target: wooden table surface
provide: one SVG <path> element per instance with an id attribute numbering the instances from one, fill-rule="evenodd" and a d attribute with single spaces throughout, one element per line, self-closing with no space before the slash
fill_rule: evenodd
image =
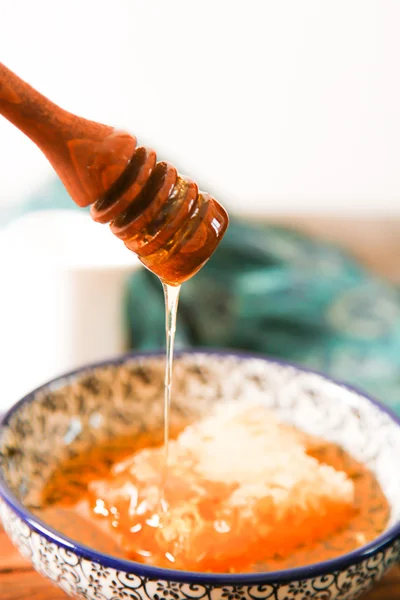
<path id="1" fill-rule="evenodd" d="M 295 226 L 312 235 L 338 243 L 349 249 L 363 262 L 374 271 L 396 282 L 400 281 L 400 224 L 400 220 L 372 220 L 295 217 L 274 217 L 274 221 L 281 224 Z M 13 548 L 4 533 L 0 531 L 0 600 L 65 600 L 67 596 L 33 571 L 29 563 L 23 560 Z M 365 596 L 365 600 L 400 600 L 400 566 L 393 569 L 375 588 L 371 593 Z"/>

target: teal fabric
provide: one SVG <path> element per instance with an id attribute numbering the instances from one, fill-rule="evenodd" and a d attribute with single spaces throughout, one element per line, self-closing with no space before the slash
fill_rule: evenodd
<path id="1" fill-rule="evenodd" d="M 233 218 L 226 235 L 214 256 L 196 276 L 182 286 L 177 333 L 177 347 L 224 347 L 258 352 L 298 363 L 359 387 L 391 406 L 400 413 L 400 297 L 398 288 L 375 277 L 348 255 L 334 246 L 316 241 L 289 229 L 249 224 Z M 132 276 L 128 291 L 127 312 L 133 348 L 149 350 L 164 347 L 164 307 L 161 286 L 157 278 L 144 269 Z M 49 188 L 27 202 L 21 210 L 34 210 L 40 208 L 74 208 L 61 183 L 55 182 Z"/>
<path id="2" fill-rule="evenodd" d="M 287 229 L 250 225 L 234 220 L 215 255 L 194 278 L 182 286 L 177 329 L 177 346 L 210 347 L 224 347 L 254 351 L 298 363 L 359 387 L 390 405 L 400 413 L 400 297 L 397 288 L 374 277 L 349 256 L 334 246 L 323 244 Z M 143 271 L 136 274 L 130 283 L 129 308 L 133 339 L 137 347 L 148 349 L 160 347 L 164 342 L 163 299 L 159 282 L 150 273 Z"/>

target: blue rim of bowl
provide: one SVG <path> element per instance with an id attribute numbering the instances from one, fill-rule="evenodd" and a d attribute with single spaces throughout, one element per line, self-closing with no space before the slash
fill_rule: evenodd
<path id="1" fill-rule="evenodd" d="M 351 565 L 359 563 L 389 548 L 400 536 L 400 521 L 370 543 L 356 550 L 336 558 L 302 567 L 282 570 L 240 574 L 195 572 L 155 567 L 116 557 L 96 551 L 65 536 L 42 521 L 21 504 L 8 487 L 0 470 L 0 497 L 30 529 L 45 537 L 49 542 L 54 543 L 66 550 L 71 551 L 81 558 L 119 571 L 130 573 L 153 580 L 161 580 L 182 583 L 220 586 L 225 585 L 252 585 L 277 584 L 315 578 L 345 569 Z M 221 349 L 193 348 L 185 350 L 180 350 L 175 353 L 177 357 L 189 354 L 203 354 L 219 356 L 230 356 L 246 359 L 256 358 L 271 363 L 293 368 L 299 371 L 316 375 L 327 381 L 364 398 L 389 416 L 400 427 L 400 418 L 389 408 L 357 388 L 329 377 L 317 371 L 287 361 L 277 360 L 260 353 Z M 163 356 L 165 352 L 157 351 L 131 352 L 118 357 L 89 364 L 59 376 L 40 386 L 22 398 L 6 412 L 0 425 L 6 426 L 12 416 L 21 406 L 34 400 L 37 393 L 59 382 L 65 385 L 78 376 L 88 371 L 98 368 L 121 365 L 131 360 L 149 357 Z"/>

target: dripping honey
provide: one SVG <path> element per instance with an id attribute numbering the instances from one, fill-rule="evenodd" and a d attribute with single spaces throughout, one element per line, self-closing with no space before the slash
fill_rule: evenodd
<path id="1" fill-rule="evenodd" d="M 277 527 L 273 536 L 264 536 L 260 533 L 263 523 L 252 531 L 240 527 L 241 512 L 236 513 L 237 525 L 228 532 L 223 523 L 209 522 L 206 537 L 195 542 L 204 544 L 204 553 L 198 547 L 195 562 L 185 553 L 175 556 L 158 545 L 155 530 L 145 524 L 154 517 L 149 513 L 137 514 L 130 518 L 121 505 L 106 505 L 88 490 L 91 482 L 101 480 L 115 486 L 117 481 L 111 467 L 132 455 L 132 438 L 128 437 L 94 448 L 86 454 L 73 459 L 60 466 L 44 489 L 41 517 L 54 527 L 78 541 L 108 553 L 145 563 L 164 567 L 206 572 L 250 572 L 291 568 L 327 560 L 351 551 L 375 539 L 386 527 L 389 517 L 388 503 L 373 473 L 338 446 L 309 436 L 304 436 L 308 454 L 322 463 L 344 472 L 354 484 L 354 501 L 352 507 L 341 514 L 327 510 L 314 529 L 309 523 L 296 528 L 291 518 Z M 208 492 L 201 507 L 204 520 L 214 514 L 216 504 L 231 491 L 225 482 L 203 482 Z M 164 492 L 169 505 L 179 504 L 186 489 L 184 483 L 172 475 Z M 136 436 L 133 452 L 162 445 L 163 431 Z M 162 512 L 162 506 L 154 518 L 159 519 Z M 171 439 L 175 438 L 178 432 L 170 431 Z M 122 479 L 117 485 L 125 484 Z"/>

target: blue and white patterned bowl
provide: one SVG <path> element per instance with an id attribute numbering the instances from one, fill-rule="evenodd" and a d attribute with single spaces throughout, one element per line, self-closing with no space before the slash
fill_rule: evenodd
<path id="1" fill-rule="evenodd" d="M 105 364 L 91 366 L 60 378 L 40 388 L 19 402 L 5 417 L 0 439 L 0 517 L 8 534 L 23 556 L 29 559 L 35 568 L 68 593 L 82 599 L 101 600 L 300 600 L 352 600 L 370 588 L 400 557 L 400 421 L 378 404 L 356 391 L 311 372 L 260 357 L 217 352 L 186 352 L 177 357 L 174 372 L 173 411 L 191 418 L 206 412 L 212 403 L 246 397 L 258 400 L 277 411 L 279 418 L 304 430 L 340 444 L 356 458 L 363 461 L 374 471 L 390 503 L 392 516 L 387 530 L 372 543 L 339 558 L 310 566 L 285 571 L 249 574 L 201 574 L 150 567 L 103 554 L 79 544 L 55 531 L 39 520 L 27 507 L 35 505 L 43 483 L 59 461 L 69 456 L 72 443 L 83 450 L 95 442 L 144 427 L 156 428 L 162 424 L 162 410 L 164 357 L 159 355 L 133 355 Z"/>

